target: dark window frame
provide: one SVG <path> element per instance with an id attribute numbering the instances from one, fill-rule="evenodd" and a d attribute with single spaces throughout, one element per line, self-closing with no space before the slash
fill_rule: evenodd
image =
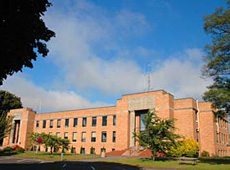
<path id="1" fill-rule="evenodd" d="M 92 117 L 92 127 L 96 127 L 97 123 L 97 117 Z"/>
<path id="2" fill-rule="evenodd" d="M 43 120 L 43 129 L 47 128 L 46 127 L 46 120 Z"/>
<path id="3" fill-rule="evenodd" d="M 102 116 L 102 126 L 107 126 L 107 116 Z"/>
<path id="4" fill-rule="evenodd" d="M 57 119 L 57 128 L 61 128 L 61 119 Z M 60 122 L 60 126 L 59 123 L 58 122 Z"/>
<path id="5" fill-rule="evenodd" d="M 69 119 L 65 119 L 65 128 L 68 128 L 69 126 Z"/>
<path id="6" fill-rule="evenodd" d="M 77 127 L 78 123 L 78 118 L 74 118 L 73 123 L 73 127 Z"/>
<path id="7" fill-rule="evenodd" d="M 82 127 L 86 127 L 87 125 L 87 117 L 83 117 L 82 120 Z"/>
<path id="8" fill-rule="evenodd" d="M 106 141 L 107 143 L 107 132 L 106 131 L 102 131 L 101 134 L 101 142 L 105 143 Z M 103 138 L 103 134 L 105 134 L 105 138 Z"/>

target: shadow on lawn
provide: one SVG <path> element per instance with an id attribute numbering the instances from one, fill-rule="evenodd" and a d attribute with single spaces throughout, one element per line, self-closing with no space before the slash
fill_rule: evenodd
<path id="1" fill-rule="evenodd" d="M 13 163 L 5 164 L 7 163 L 1 164 L 0 165 L 0 169 L 5 170 L 13 170 L 17 169 L 28 170 L 95 170 L 119 170 L 123 169 L 128 170 L 142 170 L 142 168 L 136 166 L 120 164 L 121 163 L 102 162 L 90 162 L 72 161 L 64 161 L 64 162 L 44 163 L 19 163 L 11 164 Z"/>
<path id="2" fill-rule="evenodd" d="M 199 162 L 202 163 L 207 163 L 212 165 L 219 164 L 230 164 L 230 158 L 199 158 Z"/>

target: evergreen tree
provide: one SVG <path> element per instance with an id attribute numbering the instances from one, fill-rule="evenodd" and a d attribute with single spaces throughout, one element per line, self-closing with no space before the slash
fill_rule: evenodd
<path id="1" fill-rule="evenodd" d="M 149 111 L 145 118 L 145 129 L 143 132 L 139 133 L 135 132 L 134 136 L 137 140 L 139 142 L 140 146 L 151 149 L 152 155 L 154 161 L 157 153 L 166 153 L 172 146 L 176 145 L 176 139 L 180 138 L 180 136 L 172 132 L 176 130 L 174 125 L 175 119 L 165 120 L 167 119 L 162 119 L 157 116 L 154 111 Z"/>

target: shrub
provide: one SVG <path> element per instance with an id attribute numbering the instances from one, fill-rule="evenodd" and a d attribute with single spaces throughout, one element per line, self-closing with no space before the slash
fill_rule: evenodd
<path id="1" fill-rule="evenodd" d="M 12 148 L 8 146 L 9 147 L 5 147 L 3 150 L 5 153 L 7 152 L 10 153 L 14 150 Z"/>
<path id="2" fill-rule="evenodd" d="M 204 150 L 204 152 L 203 150 L 200 156 L 203 157 L 210 157 L 210 156 L 209 152 Z"/>
<path id="3" fill-rule="evenodd" d="M 173 147 L 172 146 L 168 152 L 168 155 L 174 157 L 179 157 L 183 156 L 188 157 L 198 157 L 199 150 L 199 146 L 198 142 L 196 142 L 193 138 L 190 138 L 186 139 L 182 141 L 177 142 L 177 145 Z"/>
<path id="4" fill-rule="evenodd" d="M 26 150 L 20 147 L 15 149 L 16 153 L 24 153 L 25 151 Z"/>

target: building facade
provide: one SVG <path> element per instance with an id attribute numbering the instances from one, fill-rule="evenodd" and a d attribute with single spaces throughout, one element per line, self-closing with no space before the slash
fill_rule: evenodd
<path id="1" fill-rule="evenodd" d="M 76 150 L 76 153 L 80 153 L 80 147 L 87 155 L 93 147 L 96 154 L 100 154 L 102 149 L 105 148 L 107 152 L 121 150 L 134 147 L 138 144 L 133 137 L 134 130 L 140 131 L 144 130 L 144 116 L 149 109 L 154 109 L 160 118 L 169 119 L 175 118 L 176 133 L 184 136 L 187 138 L 191 137 L 192 138 L 199 142 L 200 152 L 204 151 L 204 150 L 209 152 L 211 156 L 230 156 L 229 137 L 229 129 L 227 116 L 221 117 L 215 117 L 210 103 L 197 101 L 192 98 L 178 99 L 174 99 L 173 95 L 163 90 L 156 91 L 147 92 L 123 95 L 121 99 L 118 99 L 115 106 L 77 110 L 55 112 L 51 113 L 40 113 L 38 114 L 31 109 L 25 108 L 12 110 L 7 114 L 14 115 L 14 127 L 9 136 L 4 139 L 3 146 L 5 146 L 17 144 L 26 149 L 30 149 L 29 133 L 34 132 L 43 133 L 48 133 L 62 137 L 70 140 L 70 146 Z"/>

